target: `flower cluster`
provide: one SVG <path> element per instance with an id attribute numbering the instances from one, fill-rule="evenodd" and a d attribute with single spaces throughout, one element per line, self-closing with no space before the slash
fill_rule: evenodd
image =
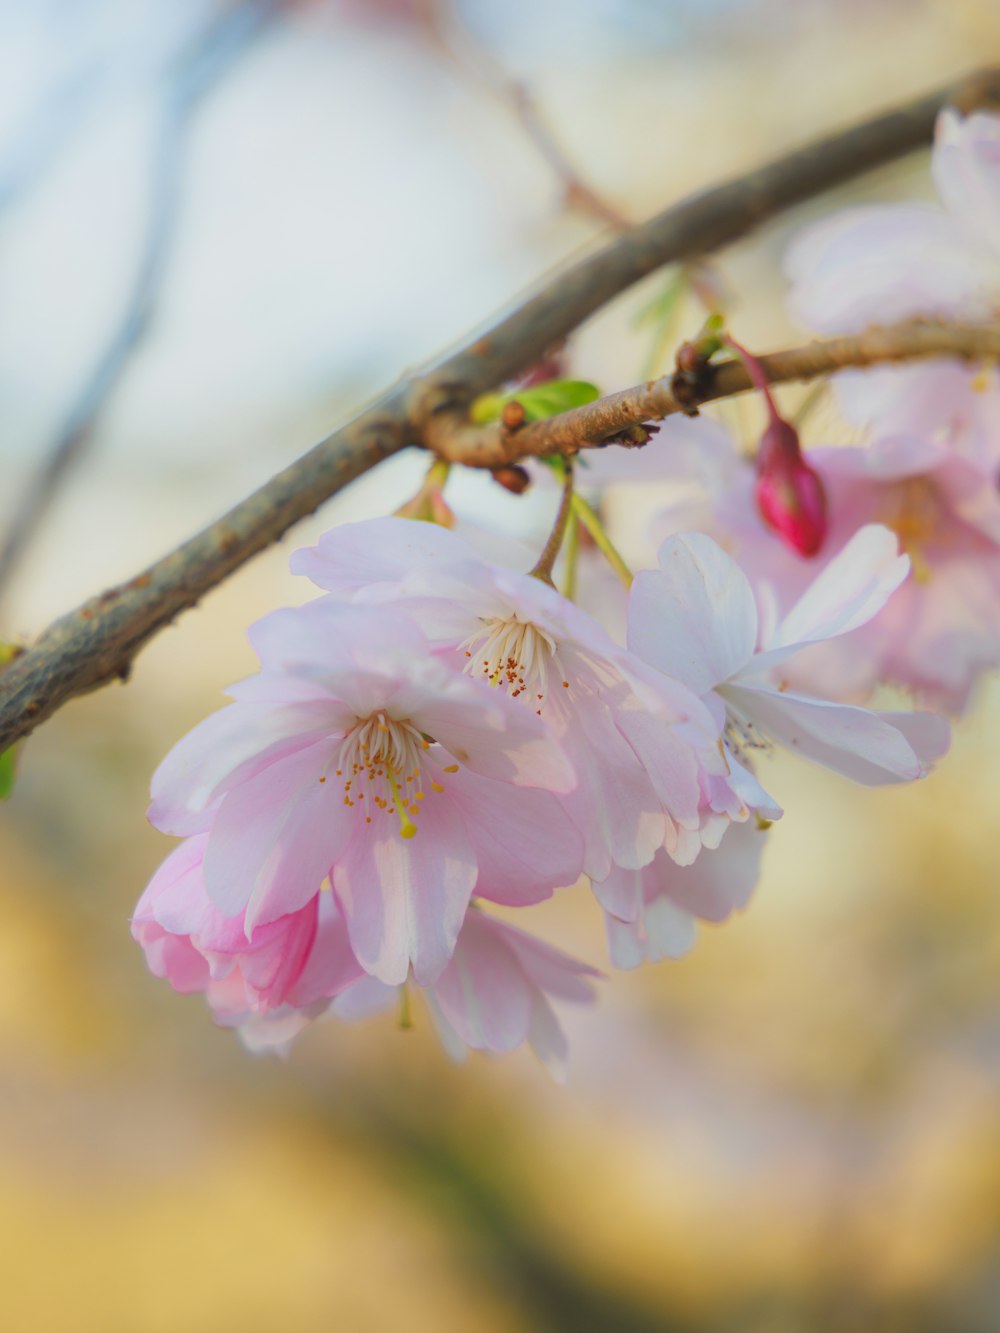
<path id="1" fill-rule="evenodd" d="M 765 824 L 781 813 L 753 772 L 755 750 L 783 743 L 863 782 L 902 781 L 920 776 L 946 742 L 931 717 L 877 714 L 788 692 L 781 672 L 802 646 L 842 633 L 876 615 L 910 565 L 887 528 L 866 527 L 777 627 L 762 633 L 751 587 L 737 565 L 709 538 L 695 534 L 663 543 L 658 570 L 639 574 L 630 602 L 627 648 L 543 579 L 484 561 L 458 534 L 432 524 L 390 517 L 335 529 L 292 560 L 324 593 L 302 607 L 273 612 L 250 630 L 261 671 L 230 690 L 233 701 L 179 742 L 154 775 L 150 819 L 159 829 L 185 839 L 152 878 L 132 925 L 153 969 L 182 991 L 203 990 L 219 1022 L 238 1027 L 252 1046 L 280 1045 L 316 1015 L 394 1003 L 401 987 L 422 992 L 447 1046 L 507 1050 L 526 1040 L 557 1069 L 566 1047 L 548 999 L 588 1000 L 592 970 L 491 914 L 490 904 L 525 907 L 586 876 L 606 914 L 613 961 L 623 964 L 676 951 L 695 916 L 717 921 L 749 896 Z"/>
<path id="2" fill-rule="evenodd" d="M 558 1074 L 567 1045 L 551 1002 L 589 1002 L 597 972 L 511 924 L 511 916 L 561 890 L 593 894 L 604 916 L 611 964 L 622 969 L 681 955 L 692 946 L 699 921 L 720 923 L 750 900 L 777 805 L 760 760 L 778 746 L 866 785 L 920 779 L 948 747 L 948 723 L 932 709 L 961 712 L 980 674 L 1000 661 L 1000 391 L 994 370 L 944 361 L 836 377 L 841 414 L 865 439 L 806 447 L 778 411 L 753 357 L 726 335 L 764 392 L 769 424 L 752 460 L 714 420 L 672 418 L 646 452 L 684 497 L 658 513 L 656 562 L 632 577 L 567 468 L 558 519 L 531 574 L 481 555 L 441 496 L 448 469 L 440 463 L 406 515 L 340 526 L 292 557 L 292 569 L 316 585 L 311 602 L 269 614 L 249 631 L 260 672 L 229 690 L 233 701 L 176 745 L 153 776 L 151 822 L 182 841 L 155 873 L 132 924 L 152 971 L 183 992 L 203 992 L 218 1022 L 236 1028 L 251 1048 L 280 1048 L 319 1014 L 353 1018 L 421 996 L 448 1051 L 507 1051 L 527 1042 Z M 943 205 L 852 210 L 817 225 L 795 242 L 788 260 L 794 312 L 822 331 L 851 331 L 888 318 L 943 314 L 969 321 L 995 318 L 1000 305 L 1000 117 L 942 115 L 932 165 Z M 873 690 L 886 680 L 906 687 L 919 706 L 910 712 L 873 708 Z M 600 550 L 629 587 L 617 605 L 600 579 L 581 575 Z M 552 583 L 555 556 L 565 544 L 568 567 L 565 596 Z"/>

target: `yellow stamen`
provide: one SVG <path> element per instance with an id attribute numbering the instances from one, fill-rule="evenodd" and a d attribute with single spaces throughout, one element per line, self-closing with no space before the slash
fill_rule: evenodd
<path id="1" fill-rule="evenodd" d="M 405 806 L 400 792 L 397 778 L 393 768 L 387 767 L 387 775 L 392 793 L 395 809 L 400 821 L 400 832 L 402 837 L 408 839 L 414 837 L 417 831 L 416 825 L 411 820 Z"/>

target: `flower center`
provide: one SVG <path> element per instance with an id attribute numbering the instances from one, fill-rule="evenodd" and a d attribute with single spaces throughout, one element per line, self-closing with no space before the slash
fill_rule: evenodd
<path id="1" fill-rule="evenodd" d="M 570 687 L 561 666 L 556 642 L 550 635 L 532 622 L 523 621 L 515 615 L 507 618 L 494 617 L 483 622 L 484 627 L 470 635 L 458 648 L 466 654 L 465 673 L 482 677 L 494 686 L 506 683 L 512 698 L 527 693 L 533 697 L 539 714 L 551 678 L 557 678 L 565 689 Z"/>
<path id="2" fill-rule="evenodd" d="M 725 746 L 738 761 L 752 768 L 748 752 L 772 753 L 774 748 L 770 739 L 762 734 L 753 721 L 747 718 L 725 698 L 724 690 L 720 690 L 725 702 L 726 716 L 724 731 Z"/>
<path id="3" fill-rule="evenodd" d="M 927 583 L 931 576 L 931 568 L 925 553 L 925 545 L 934 535 L 938 525 L 940 502 L 932 482 L 925 477 L 911 477 L 891 488 L 891 501 L 883 521 L 898 535 L 901 550 L 910 557 L 914 577 L 918 583 Z"/>
<path id="4" fill-rule="evenodd" d="M 421 754 L 430 744 L 410 721 L 393 719 L 382 709 L 359 722 L 344 737 L 337 762 L 336 777 L 343 778 L 344 804 L 350 806 L 364 802 L 366 824 L 371 822 L 379 810 L 399 818 L 401 837 L 412 838 L 418 830 L 414 821 L 425 795 L 421 787 Z"/>

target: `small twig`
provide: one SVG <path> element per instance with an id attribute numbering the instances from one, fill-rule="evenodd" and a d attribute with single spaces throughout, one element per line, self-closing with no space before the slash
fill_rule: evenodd
<path id="1" fill-rule="evenodd" d="M 1000 102 L 1000 70 L 987 70 L 917 101 L 780 158 L 746 176 L 677 204 L 556 277 L 487 332 L 476 337 L 429 373 L 392 391 L 347 426 L 342 427 L 214 523 L 125 584 L 90 600 L 53 623 L 24 654 L 0 673 L 0 750 L 27 734 L 69 700 L 123 676 L 144 644 L 181 612 L 348 483 L 387 456 L 434 433 L 430 423 L 521 372 L 610 299 L 660 266 L 709 252 L 742 237 L 780 211 L 929 141 L 938 110 L 949 103 L 964 110 Z M 738 366 L 715 372 L 719 397 L 727 375 L 736 375 L 726 392 L 743 392 L 749 385 Z M 470 455 L 460 461 L 484 466 L 484 459 Z M 980 355 L 998 355 L 995 343 Z M 780 358 L 764 359 L 770 371 Z M 791 379 L 808 373 L 799 366 Z"/>
<path id="2" fill-rule="evenodd" d="M 536 563 L 529 572 L 534 577 L 554 587 L 552 572 L 564 541 L 573 506 L 574 495 L 573 486 L 573 465 L 568 461 L 563 466 L 563 485 L 560 503 L 549 537 Z"/>
<path id="3" fill-rule="evenodd" d="M 694 381 L 673 373 L 543 420 L 529 423 L 513 434 L 503 432 L 495 423 L 476 427 L 455 416 L 443 416 L 430 423 L 424 439 L 440 457 L 474 467 L 493 467 L 527 457 L 553 455 L 573 456 L 582 448 L 599 445 L 632 426 L 682 412 L 693 414 L 700 404 L 746 392 L 755 387 L 748 369 L 736 360 L 709 367 Z M 963 326 L 931 321 L 911 321 L 900 325 L 871 329 L 859 335 L 823 341 L 757 358 L 771 384 L 813 380 L 841 370 L 915 359 L 949 356 L 968 361 L 1000 359 L 1000 326 Z"/>
<path id="4" fill-rule="evenodd" d="M 6 591 L 17 562 L 53 502 L 65 475 L 80 459 L 91 440 L 113 394 L 148 331 L 163 284 L 176 221 L 179 190 L 188 126 L 202 98 L 258 34 L 277 6 L 274 0 L 254 0 L 215 19 L 184 55 L 167 98 L 152 163 L 146 231 L 138 266 L 120 320 L 60 429 L 51 450 L 23 496 L 0 549 L 0 597 Z"/>

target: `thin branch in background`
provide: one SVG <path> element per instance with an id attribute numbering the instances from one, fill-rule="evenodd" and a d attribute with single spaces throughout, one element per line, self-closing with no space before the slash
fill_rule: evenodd
<path id="1" fill-rule="evenodd" d="M 181 56 L 171 80 L 151 164 L 146 230 L 136 273 L 118 324 L 70 409 L 50 451 L 28 486 L 0 548 L 0 598 L 7 589 L 18 560 L 44 519 L 68 471 L 77 464 L 94 437 L 101 417 L 149 329 L 166 274 L 176 222 L 188 127 L 203 98 L 249 46 L 280 6 L 273 0 L 252 0 L 218 15 Z"/>
<path id="2" fill-rule="evenodd" d="M 484 391 L 514 377 L 616 295 L 660 266 L 705 253 L 741 238 L 784 209 L 929 142 L 938 111 L 946 104 L 968 111 L 978 106 L 1000 104 L 1000 69 L 982 71 L 898 109 L 794 151 L 745 176 L 678 203 L 550 280 L 532 297 L 424 375 L 399 385 L 201 532 L 125 584 L 108 590 L 59 618 L 0 674 L 0 750 L 30 732 L 69 700 L 126 675 L 136 654 L 152 637 L 234 571 L 338 491 L 391 454 L 432 436 L 437 425 Z M 732 393 L 749 388 L 742 366 L 734 365 L 714 372 L 719 390 L 729 376 Z M 976 328 L 973 337 L 994 340 L 992 356 L 1000 351 L 1000 333 Z M 817 365 L 819 343 L 807 349 L 818 374 L 830 374 L 831 366 Z M 769 374 L 777 380 L 781 356 L 761 359 Z M 794 379 L 805 373 L 796 365 Z"/>
<path id="3" fill-rule="evenodd" d="M 476 39 L 457 14 L 451 0 L 431 0 L 424 10 L 424 22 L 439 47 L 492 93 L 497 100 L 512 114 L 562 187 L 565 206 L 588 213 L 614 231 L 623 232 L 633 225 L 632 221 L 586 182 L 565 153 L 540 110 L 536 99 L 528 85 L 510 75 L 491 49 Z"/>

